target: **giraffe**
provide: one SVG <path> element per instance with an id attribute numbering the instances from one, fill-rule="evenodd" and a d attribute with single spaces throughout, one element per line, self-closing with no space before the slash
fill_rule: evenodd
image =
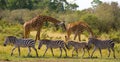
<path id="1" fill-rule="evenodd" d="M 66 30 L 66 28 L 64 22 L 62 22 L 56 19 L 49 16 L 41 15 L 39 15 L 35 17 L 29 21 L 25 22 L 23 26 L 24 30 L 24 38 L 28 38 L 30 33 L 30 31 L 37 31 L 35 41 L 38 39 L 39 41 L 40 39 L 40 32 L 44 22 L 48 21 L 54 23 L 56 27 L 57 26 L 59 25 Z"/>
<path id="2" fill-rule="evenodd" d="M 79 42 L 81 40 L 80 36 L 83 31 L 87 30 L 87 31 L 91 34 L 89 35 L 93 37 L 93 33 L 91 29 L 88 24 L 82 21 L 77 22 L 71 23 L 70 23 L 66 26 L 67 36 L 65 36 L 65 40 L 68 41 L 70 38 L 71 33 L 74 33 L 75 34 L 74 39 L 75 40 L 78 35 Z"/>

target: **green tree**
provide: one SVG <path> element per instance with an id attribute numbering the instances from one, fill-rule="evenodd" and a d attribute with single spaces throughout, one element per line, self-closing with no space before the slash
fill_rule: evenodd
<path id="1" fill-rule="evenodd" d="M 91 28 L 96 29 L 98 29 L 99 23 L 98 24 L 99 21 L 97 17 L 93 14 L 84 14 L 86 15 L 82 15 L 81 18 L 83 20 L 88 23 L 91 27 Z"/>
<path id="2" fill-rule="evenodd" d="M 120 14 L 120 9 L 117 4 L 118 3 L 112 2 L 111 4 L 105 3 L 103 3 L 97 6 L 95 12 L 96 17 L 97 16 L 100 21 L 102 26 L 100 27 L 100 31 L 103 32 L 107 32 L 108 33 L 111 29 L 114 30 L 118 30 L 120 26 L 119 18 Z"/>
<path id="3" fill-rule="evenodd" d="M 66 8 L 70 10 L 76 10 L 79 6 L 78 5 L 74 3 L 75 4 L 69 4 Z"/>
<path id="4" fill-rule="evenodd" d="M 11 9 L 22 9 L 26 8 L 31 9 L 33 8 L 33 6 L 32 2 L 33 4 L 32 0 L 8 0 L 8 8 Z"/>
<path id="5" fill-rule="evenodd" d="M 7 0 L 0 0 L 0 9 L 3 9 L 7 8 Z"/>
<path id="6" fill-rule="evenodd" d="M 113 20 L 111 24 L 113 29 L 114 28 L 116 30 L 120 27 L 119 23 L 120 25 L 120 20 L 119 22 L 120 18 L 119 19 L 120 15 L 120 9 L 117 2 L 111 2 L 111 7 L 113 10 L 112 11 L 114 19 Z"/>
<path id="7" fill-rule="evenodd" d="M 93 7 L 94 8 L 102 3 L 102 1 L 98 0 L 93 0 L 91 3 Z"/>

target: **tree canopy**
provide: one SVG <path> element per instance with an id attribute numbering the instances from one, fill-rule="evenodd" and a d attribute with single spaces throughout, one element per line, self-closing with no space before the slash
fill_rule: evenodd
<path id="1" fill-rule="evenodd" d="M 30 9 L 31 10 L 40 8 L 38 9 L 44 9 L 48 8 L 50 10 L 60 11 L 64 11 L 68 9 L 72 9 L 70 10 L 75 9 L 79 6 L 78 5 L 74 3 L 74 4 L 69 3 L 65 0 L 0 0 L 0 9 L 8 9 L 12 10 L 17 9 Z"/>

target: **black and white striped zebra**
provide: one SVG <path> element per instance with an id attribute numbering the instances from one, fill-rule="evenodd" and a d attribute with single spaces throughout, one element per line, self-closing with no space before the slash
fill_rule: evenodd
<path id="1" fill-rule="evenodd" d="M 91 55 L 89 53 L 90 47 L 88 47 L 88 43 L 84 42 L 78 42 L 72 41 L 68 41 L 68 45 L 67 43 L 68 48 L 70 48 L 70 46 L 74 47 L 73 51 L 72 52 L 72 58 L 73 56 L 73 52 L 76 51 L 77 55 L 78 58 L 78 49 L 82 49 L 83 51 L 82 57 L 83 57 L 85 53 L 85 48 L 87 51 L 89 56 Z"/>
<path id="2" fill-rule="evenodd" d="M 43 44 L 46 45 L 46 49 L 43 55 L 44 57 L 47 51 L 49 47 L 50 48 L 53 56 L 54 56 L 53 49 L 54 48 L 60 48 L 60 53 L 61 51 L 60 56 L 61 58 L 62 54 L 62 50 L 63 48 L 67 57 L 67 52 L 65 46 L 66 48 L 66 45 L 64 41 L 62 40 L 52 40 L 42 39 L 44 40 L 39 40 L 38 50 L 39 49 L 40 49 Z"/>
<path id="3" fill-rule="evenodd" d="M 13 55 L 13 51 L 17 48 L 18 48 L 19 55 L 20 57 L 20 47 L 28 47 L 29 50 L 28 55 L 29 56 L 31 52 L 31 47 L 35 50 L 36 54 L 36 56 L 38 56 L 37 49 L 35 47 L 35 41 L 31 39 L 19 39 L 14 36 L 7 36 L 5 39 L 4 46 L 6 46 L 8 44 L 13 44 L 14 46 L 13 50 L 12 48 L 11 57 Z"/>
<path id="4" fill-rule="evenodd" d="M 102 58 L 102 53 L 101 53 L 101 49 L 107 49 L 108 48 L 108 52 L 109 52 L 108 57 L 110 56 L 110 52 L 111 52 L 111 50 L 113 51 L 113 57 L 116 58 L 115 56 L 114 46 L 115 45 L 114 42 L 112 40 L 100 40 L 95 38 L 89 38 L 88 45 L 90 46 L 92 44 L 94 45 L 94 49 L 91 55 L 92 58 L 93 54 L 95 52 L 96 49 L 99 49 L 100 52 L 100 54 Z M 112 49 L 110 50 L 110 49 Z"/>

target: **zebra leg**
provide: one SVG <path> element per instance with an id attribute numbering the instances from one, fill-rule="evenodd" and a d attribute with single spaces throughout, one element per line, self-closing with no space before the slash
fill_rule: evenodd
<path id="1" fill-rule="evenodd" d="M 26 56 L 30 56 L 31 50 L 30 46 L 29 48 L 28 46 L 28 55 Z"/>
<path id="2" fill-rule="evenodd" d="M 35 47 L 31 47 L 35 50 L 36 54 L 37 58 L 38 57 L 38 53 L 36 48 Z"/>
<path id="3" fill-rule="evenodd" d="M 54 49 L 50 48 L 53 56 L 54 56 L 53 50 Z"/>
<path id="4" fill-rule="evenodd" d="M 11 56 L 13 55 L 13 51 L 14 51 L 16 47 L 15 47 L 12 49 Z"/>
<path id="5" fill-rule="evenodd" d="M 99 50 L 101 57 L 102 59 L 102 55 L 100 47 Z"/>
<path id="6" fill-rule="evenodd" d="M 73 56 L 73 52 L 74 54 L 75 48 L 72 52 L 72 58 Z"/>
<path id="7" fill-rule="evenodd" d="M 78 49 L 76 49 L 77 56 L 78 58 Z"/>
<path id="8" fill-rule="evenodd" d="M 62 53 L 62 49 L 60 47 L 60 56 L 58 57 L 61 57 Z"/>
<path id="9" fill-rule="evenodd" d="M 90 58 L 90 54 L 88 48 L 87 51 Z"/>
<path id="10" fill-rule="evenodd" d="M 47 47 L 44 53 L 43 57 L 44 57 L 48 49 L 48 47 Z"/>
<path id="11" fill-rule="evenodd" d="M 21 55 L 20 51 L 20 47 L 18 47 L 19 57 Z"/>
<path id="12" fill-rule="evenodd" d="M 83 52 L 82 57 L 83 57 L 85 53 L 85 49 L 83 48 L 82 47 Z"/>
<path id="13" fill-rule="evenodd" d="M 92 58 L 94 51 L 95 53 L 96 47 L 94 47 L 94 49 L 91 54 L 91 58 Z"/>
<path id="14" fill-rule="evenodd" d="M 113 57 L 116 58 L 114 48 L 111 48 L 113 52 Z"/>
<path id="15" fill-rule="evenodd" d="M 59 57 L 63 56 L 62 55 L 62 48 L 60 48 L 60 50 L 61 52 Z"/>
<path id="16" fill-rule="evenodd" d="M 110 57 L 110 52 L 111 54 L 110 48 L 108 48 L 108 57 Z"/>
<path id="17" fill-rule="evenodd" d="M 63 48 L 65 52 L 67 58 L 67 52 L 64 46 Z"/>

